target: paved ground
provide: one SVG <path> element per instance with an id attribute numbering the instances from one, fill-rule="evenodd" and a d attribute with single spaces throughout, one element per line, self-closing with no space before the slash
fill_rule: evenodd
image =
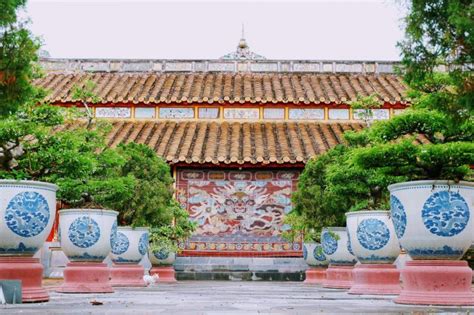
<path id="1" fill-rule="evenodd" d="M 392 297 L 368 296 L 363 297 L 350 295 L 341 290 L 324 289 L 318 286 L 311 286 L 298 282 L 256 282 L 212 281 L 183 281 L 176 284 L 160 285 L 153 287 L 137 289 L 117 289 L 115 293 L 90 295 L 82 294 L 62 294 L 51 292 L 51 299 L 49 303 L 44 303 L 0 306 L 0 314 L 135 314 L 270 314 L 312 314 L 316 313 L 335 314 L 347 313 L 356 314 L 381 314 L 474 313 L 474 308 L 424 307 L 417 307 L 397 305 L 391 301 Z M 104 304 L 93 306 L 91 301 L 97 301 Z M 54 284 L 49 283 L 51 289 Z"/>

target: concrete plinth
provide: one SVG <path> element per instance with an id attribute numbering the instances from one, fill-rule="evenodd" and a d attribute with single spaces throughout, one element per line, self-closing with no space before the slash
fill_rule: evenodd
<path id="1" fill-rule="evenodd" d="M 23 257 L 0 257 L 0 279 L 9 280 L 21 280 L 22 284 L 22 302 L 42 302 L 49 301 L 49 296 L 46 290 L 42 286 L 43 268 L 42 266 L 37 258 Z"/>
<path id="2" fill-rule="evenodd" d="M 350 294 L 357 294 L 362 295 L 366 294 L 371 295 L 397 295 L 401 292 L 400 279 L 400 273 L 394 264 L 361 264 L 354 267 L 352 274 L 353 282 L 351 289 L 347 292 Z"/>
<path id="3" fill-rule="evenodd" d="M 330 265 L 326 271 L 326 278 L 323 282 L 323 287 L 328 288 L 347 289 L 351 288 L 352 284 L 352 272 L 354 268 L 353 266 L 341 265 Z"/>
<path id="4" fill-rule="evenodd" d="M 114 264 L 110 270 L 111 277 L 110 284 L 114 287 L 146 287 L 146 283 L 143 279 L 144 273 L 144 267 L 140 265 L 136 264 Z"/>
<path id="5" fill-rule="evenodd" d="M 150 275 L 152 275 L 157 274 L 159 278 L 157 282 L 162 283 L 176 283 L 177 281 L 175 277 L 175 271 L 173 267 L 174 266 L 153 266 L 150 271 Z"/>
<path id="6" fill-rule="evenodd" d="M 304 283 L 307 284 L 322 284 L 326 277 L 326 269 L 328 268 L 322 267 L 309 267 L 311 268 L 307 269 L 305 273 L 306 275 Z"/>
<path id="7" fill-rule="evenodd" d="M 395 303 L 406 304 L 437 305 L 474 305 L 474 294 L 471 288 L 472 271 L 468 266 L 467 261 L 429 260 L 420 260 L 406 262 L 405 268 L 401 272 L 402 286 L 402 290 L 398 298 L 395 299 Z"/>
<path id="8" fill-rule="evenodd" d="M 65 293 L 113 293 L 114 291 L 109 281 L 110 275 L 110 271 L 107 265 L 103 263 L 81 262 L 69 262 L 64 272 L 64 282 L 62 286 L 55 291 Z"/>

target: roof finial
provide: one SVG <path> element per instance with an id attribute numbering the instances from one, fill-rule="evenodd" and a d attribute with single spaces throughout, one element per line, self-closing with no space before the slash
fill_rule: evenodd
<path id="1" fill-rule="evenodd" d="M 237 47 L 236 51 L 223 56 L 221 59 L 242 60 L 252 60 L 265 59 L 264 57 L 254 53 L 255 52 L 251 52 L 245 38 L 245 34 L 244 23 L 242 23 L 241 36 L 241 38 Z"/>
<path id="2" fill-rule="evenodd" d="M 244 39 L 245 37 L 244 27 L 244 23 L 242 21 L 242 33 L 241 38 Z"/>

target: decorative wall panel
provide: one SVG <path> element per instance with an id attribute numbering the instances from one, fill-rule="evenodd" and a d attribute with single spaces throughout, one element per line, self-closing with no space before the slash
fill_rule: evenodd
<path id="1" fill-rule="evenodd" d="M 155 107 L 136 107 L 135 110 L 135 118 L 155 118 L 156 112 Z"/>
<path id="2" fill-rule="evenodd" d="M 131 116 L 131 108 L 129 107 L 96 107 L 95 117 L 100 118 L 130 118 Z"/>
<path id="3" fill-rule="evenodd" d="M 322 120 L 325 118 L 324 115 L 324 109 L 322 108 L 314 108 L 312 109 L 289 109 L 289 119 L 296 120 Z"/>
<path id="4" fill-rule="evenodd" d="M 219 108 L 199 108 L 198 113 L 198 117 L 201 119 L 215 119 L 219 118 Z"/>
<path id="5" fill-rule="evenodd" d="M 390 113 L 389 109 L 371 109 L 372 115 L 372 119 L 375 120 L 384 120 L 389 119 L 390 115 Z M 353 113 L 354 119 L 363 119 L 364 117 L 364 109 L 354 109 Z"/>
<path id="6" fill-rule="evenodd" d="M 159 110 L 160 118 L 169 119 L 190 119 L 194 118 L 194 108 L 160 108 Z"/>
<path id="7" fill-rule="evenodd" d="M 285 117 L 285 109 L 283 108 L 265 108 L 264 107 L 263 112 L 264 119 L 284 119 Z"/>
<path id="8" fill-rule="evenodd" d="M 253 120 L 259 119 L 259 109 L 257 108 L 225 108 L 224 111 L 224 118 L 227 119 L 250 119 L 248 120 L 255 119 Z"/>
<path id="9" fill-rule="evenodd" d="M 329 114 L 328 112 L 329 119 L 340 120 L 345 120 L 349 119 L 349 109 L 329 109 Z"/>
<path id="10" fill-rule="evenodd" d="M 290 243 L 281 238 L 281 233 L 288 227 L 283 224 L 283 218 L 291 209 L 291 194 L 295 188 L 299 171 L 213 170 L 199 170 L 183 169 L 177 171 L 177 198 L 181 205 L 187 209 L 191 219 L 197 223 L 197 229 L 194 235 L 185 243 L 181 245 L 184 254 L 195 251 L 218 255 L 223 252 L 230 253 L 234 255 L 265 254 L 272 254 L 290 256 L 300 256 L 301 243 Z"/>

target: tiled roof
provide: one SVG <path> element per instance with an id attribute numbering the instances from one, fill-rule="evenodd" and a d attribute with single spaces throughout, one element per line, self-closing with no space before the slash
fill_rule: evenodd
<path id="1" fill-rule="evenodd" d="M 305 162 L 312 157 L 320 154 L 335 146 L 343 141 L 343 132 L 347 130 L 359 130 L 364 126 L 358 123 L 278 122 L 242 122 L 186 121 L 128 121 L 120 120 L 113 122 L 113 127 L 107 138 L 108 146 L 114 147 L 121 143 L 135 142 L 144 143 L 152 148 L 161 156 L 170 163 L 184 163 L 191 164 L 195 163 L 226 164 L 234 163 L 241 164 L 247 163 L 254 164 L 260 163 L 264 164 L 275 163 L 279 164 L 288 163 L 292 164 Z M 67 129 L 74 128 L 78 123 L 67 125 Z"/>
<path id="2" fill-rule="evenodd" d="M 96 84 L 94 92 L 99 97 L 102 103 L 164 104 L 177 103 L 281 103 L 308 104 L 339 104 L 348 102 L 356 99 L 358 95 L 365 96 L 376 93 L 382 101 L 393 104 L 407 102 L 404 93 L 406 89 L 402 82 L 400 77 L 392 74 L 359 74 L 281 73 L 276 72 L 260 73 L 173 72 L 159 73 L 142 72 L 138 73 L 128 73 L 90 72 L 70 73 L 60 72 L 58 73 L 49 73 L 43 78 L 36 81 L 37 85 L 50 91 L 46 100 L 55 103 L 68 103 L 76 101 L 72 98 L 74 87 L 82 87 L 89 79 Z"/>

